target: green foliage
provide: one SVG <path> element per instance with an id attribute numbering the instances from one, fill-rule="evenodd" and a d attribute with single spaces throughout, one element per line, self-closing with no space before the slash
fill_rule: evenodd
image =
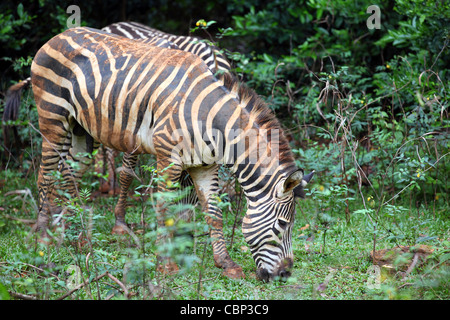
<path id="1" fill-rule="evenodd" d="M 448 150 L 448 100 L 445 83 L 449 81 L 448 66 L 450 62 L 448 58 L 449 30 L 444 27 L 449 21 L 448 13 L 436 8 L 435 2 L 397 1 L 393 8 L 387 1 L 380 2 L 381 18 L 381 29 L 370 30 L 365 26 L 369 15 L 366 10 L 372 3 L 368 1 L 310 1 L 300 5 L 277 0 L 265 6 L 250 5 L 245 14 L 233 16 L 233 31 L 226 33 L 237 41 L 246 41 L 246 53 L 234 53 L 231 58 L 236 61 L 236 71 L 242 74 L 249 84 L 265 97 L 287 128 L 302 126 L 293 133 L 299 147 L 293 149 L 299 156 L 300 165 L 322 173 L 322 185 L 345 183 L 359 179 L 370 186 L 377 198 L 381 198 L 387 188 L 401 190 L 408 185 L 409 195 L 417 201 L 426 201 L 435 198 L 445 190 L 445 179 L 438 172 L 449 172 L 446 150 Z"/>
<path id="2" fill-rule="evenodd" d="M 196 299 L 448 299 L 449 249 L 448 178 L 450 170 L 448 129 L 449 43 L 450 7 L 447 1 L 379 1 L 381 29 L 367 29 L 366 22 L 370 15 L 366 10 L 373 2 L 366 0 L 351 1 L 305 0 L 299 1 L 275 0 L 187 1 L 172 3 L 157 0 L 151 7 L 133 0 L 123 9 L 120 1 L 80 6 L 82 25 L 100 28 L 114 22 L 126 20 L 138 21 L 168 32 L 201 36 L 220 47 L 233 63 L 235 73 L 266 100 L 285 128 L 299 167 L 318 172 L 309 186 L 307 199 L 299 203 L 293 238 L 295 261 L 293 274 L 287 283 L 262 284 L 255 279 L 253 260 L 239 228 L 244 202 L 237 197 L 219 196 L 217 202 L 224 212 L 225 238 L 230 241 L 229 253 L 244 269 L 247 279 L 235 281 L 222 277 L 214 265 L 203 216 L 196 209 L 193 221 L 177 220 L 179 213 L 193 208 L 176 203 L 187 191 L 181 193 L 175 183 L 171 192 L 156 194 L 152 191 L 159 180 L 154 164 L 141 167 L 138 175 L 141 179 L 130 198 L 127 219 L 132 233 L 123 237 L 111 236 L 115 199 L 94 198 L 98 182 L 96 175 L 82 179 L 80 196 L 60 205 L 68 209 L 73 213 L 63 217 L 54 233 L 62 241 L 52 247 L 25 241 L 30 228 L 23 224 L 36 216 L 36 185 L 40 140 L 36 111 L 31 91 L 24 92 L 18 121 L 20 137 L 29 145 L 19 157 L 4 153 L 0 183 L 0 221 L 0 298 L 9 299 L 17 292 L 40 298 L 57 298 L 72 288 L 71 284 L 89 279 L 93 282 L 70 296 L 75 299 L 160 299 L 165 298 Z M 0 6 L 0 40 L 3 49 L 1 91 L 28 76 L 32 57 L 43 43 L 64 29 L 68 15 L 64 6 L 52 0 L 24 1 L 20 5 L 3 2 Z M 413 246 L 423 244 L 435 249 L 422 266 L 415 267 L 407 277 L 383 273 L 380 288 L 368 287 L 371 250 L 405 245 Z M 162 275 L 156 272 L 156 252 L 161 252 L 181 265 L 180 275 Z M 166 199 L 168 216 L 164 227 L 157 229 L 155 201 L 158 197 Z M 131 294 L 127 294 L 110 278 L 95 279 L 106 272 L 120 280 Z M 409 252 L 393 263 L 397 267 L 414 256 Z M 228 181 L 229 175 L 221 170 L 222 181 Z M 158 236 L 169 240 L 156 245 Z M 144 157 L 146 164 L 155 160 Z"/>
<path id="3" fill-rule="evenodd" d="M 7 46 L 15 50 L 19 50 L 20 48 L 27 40 L 25 37 L 21 39 L 17 38 L 15 32 L 18 27 L 22 27 L 30 30 L 30 23 L 37 17 L 33 16 L 29 16 L 27 12 L 25 11 L 22 2 L 17 7 L 17 19 L 15 14 L 8 10 L 4 12 L 0 13 L 0 41 L 3 47 Z"/>

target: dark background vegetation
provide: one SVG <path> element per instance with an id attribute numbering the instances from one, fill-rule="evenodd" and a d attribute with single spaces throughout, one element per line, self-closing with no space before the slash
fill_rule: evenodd
<path id="1" fill-rule="evenodd" d="M 424 0 L 375 1 L 369 0 L 277 0 L 271 1 L 249 0 L 121 1 L 72 1 L 68 2 L 41 0 L 37 1 L 3 1 L 0 6 L 0 114 L 3 108 L 6 91 L 9 86 L 29 76 L 31 60 L 35 53 L 46 41 L 66 28 L 67 6 L 74 4 L 80 6 L 82 26 L 101 28 L 117 21 L 137 21 L 168 33 L 184 35 L 192 34 L 212 41 L 225 51 L 233 66 L 233 72 L 263 97 L 279 118 L 288 135 L 299 166 L 317 172 L 310 197 L 316 202 L 315 217 L 325 215 L 325 225 L 334 219 L 344 219 L 348 224 L 354 216 L 362 215 L 370 224 L 375 240 L 378 236 L 397 240 L 402 239 L 401 233 L 391 233 L 397 223 L 393 217 L 421 216 L 436 222 L 444 235 L 418 234 L 408 244 L 440 239 L 439 246 L 448 252 L 448 225 L 441 223 L 449 219 L 448 190 L 449 164 L 448 112 L 450 17 L 450 2 L 443 0 L 430 1 Z M 39 156 L 39 137 L 29 124 L 38 125 L 31 92 L 26 92 L 18 122 L 22 148 L 6 150 L 4 142 L 0 138 L 1 167 L 23 178 L 35 175 Z M 367 29 L 366 22 L 370 15 L 365 9 L 374 4 L 381 8 L 381 29 Z M 194 28 L 199 19 L 217 22 L 206 28 Z M 11 173 L 0 178 L 1 187 L 5 188 Z"/>
<path id="2" fill-rule="evenodd" d="M 352 179 L 367 183 L 371 176 L 394 178 L 392 162 L 398 148 L 404 144 L 402 164 L 407 165 L 411 178 L 434 163 L 442 168 L 441 173 L 448 172 L 445 157 L 439 161 L 447 147 L 448 121 L 448 88 L 450 57 L 448 53 L 450 5 L 448 1 L 379 1 L 381 12 L 381 29 L 367 29 L 366 22 L 370 15 L 366 11 L 370 1 L 182 1 L 121 1 L 63 2 L 42 0 L 41 1 L 3 2 L 0 6 L 1 75 L 0 95 L 4 97 L 9 86 L 28 76 L 33 55 L 48 39 L 65 29 L 69 15 L 65 9 L 73 3 L 80 7 L 82 25 L 99 28 L 118 21 L 137 21 L 170 33 L 186 35 L 190 33 L 199 19 L 218 22 L 207 28 L 198 28 L 193 34 L 213 41 L 226 51 L 235 68 L 235 73 L 263 96 L 282 121 L 296 148 L 305 168 L 330 173 L 337 177 L 329 183 L 347 183 Z M 432 202 L 439 192 L 447 200 L 446 190 L 447 182 L 439 179 L 439 174 L 426 176 L 427 185 L 420 196 Z M 324 144 L 329 147 L 331 141 L 339 145 L 340 152 L 317 165 L 317 152 L 310 150 Z M 345 168 L 352 163 L 351 147 L 357 154 L 357 161 L 360 166 L 349 172 Z M 8 161 L 8 152 L 2 152 L 2 161 Z M 21 132 L 29 130 L 24 122 Z"/>

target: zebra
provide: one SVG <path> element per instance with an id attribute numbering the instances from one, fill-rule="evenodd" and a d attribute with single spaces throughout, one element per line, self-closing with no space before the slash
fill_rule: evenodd
<path id="1" fill-rule="evenodd" d="M 130 39 L 145 39 L 156 38 L 154 37 L 165 39 L 177 45 L 180 50 L 191 52 L 197 55 L 204 60 L 209 69 L 215 73 L 218 72 L 230 72 L 231 66 L 229 62 L 217 47 L 205 43 L 203 39 L 196 37 L 175 35 L 166 33 L 137 22 L 116 22 L 101 29 L 104 31 L 123 36 Z"/>
<path id="2" fill-rule="evenodd" d="M 192 180 L 209 228 L 215 265 L 224 269 L 223 275 L 233 278 L 245 277 L 242 268 L 232 260 L 227 250 L 223 233 L 222 214 L 217 202 L 219 164 L 227 165 L 240 184 L 247 202 L 247 208 L 242 225 L 242 231 L 256 265 L 256 276 L 266 282 L 276 277 L 289 277 L 293 265 L 292 232 L 295 215 L 295 198 L 304 194 L 303 189 L 313 175 L 304 175 L 303 169 L 297 168 L 293 155 L 279 123 L 273 113 L 256 93 L 226 73 L 216 78 L 200 57 L 188 52 L 152 46 L 87 27 L 70 28 L 54 37 L 41 47 L 34 58 L 31 67 L 31 81 L 39 117 L 40 131 L 43 137 L 38 181 L 39 211 L 34 230 L 44 236 L 54 206 L 52 188 L 55 182 L 53 171 L 61 170 L 68 193 L 76 194 L 76 183 L 87 168 L 89 160 L 79 155 L 96 149 L 101 143 L 108 147 L 134 155 L 147 153 L 156 155 L 158 175 L 168 178 L 158 180 L 158 191 L 169 191 L 171 185 L 179 180 L 183 171 L 187 171 Z M 157 226 L 163 226 L 168 213 L 163 198 L 157 198 Z M 169 259 L 162 257 L 163 271 L 176 271 L 178 267 Z M 73 172 L 67 159 L 79 161 L 80 170 Z M 120 216 L 116 213 L 116 226 L 121 226 Z"/>

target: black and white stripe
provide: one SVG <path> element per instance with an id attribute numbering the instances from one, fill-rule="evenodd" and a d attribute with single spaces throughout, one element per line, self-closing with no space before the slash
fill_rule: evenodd
<path id="1" fill-rule="evenodd" d="M 118 22 L 102 28 L 104 31 L 123 36 L 130 39 L 145 39 L 160 38 L 165 39 L 177 45 L 180 50 L 186 51 L 195 54 L 204 60 L 209 69 L 213 71 L 214 73 L 220 70 L 224 72 L 229 72 L 231 67 L 228 61 L 222 53 L 217 47 L 208 44 L 202 39 L 197 37 L 176 35 L 166 33 L 161 31 L 136 22 Z"/>

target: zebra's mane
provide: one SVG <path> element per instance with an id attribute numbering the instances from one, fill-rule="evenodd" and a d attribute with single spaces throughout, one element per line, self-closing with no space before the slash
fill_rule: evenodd
<path id="1" fill-rule="evenodd" d="M 294 164 L 294 158 L 287 139 L 281 126 L 281 125 L 273 112 L 255 91 L 247 86 L 246 84 L 240 82 L 232 75 L 228 73 L 224 73 L 218 77 L 225 87 L 225 88 L 235 95 L 239 102 L 245 105 L 245 109 L 250 113 L 248 114 L 256 115 L 255 122 L 258 126 L 260 128 L 268 130 L 277 130 L 279 134 L 279 157 L 280 163 L 290 163 Z"/>

